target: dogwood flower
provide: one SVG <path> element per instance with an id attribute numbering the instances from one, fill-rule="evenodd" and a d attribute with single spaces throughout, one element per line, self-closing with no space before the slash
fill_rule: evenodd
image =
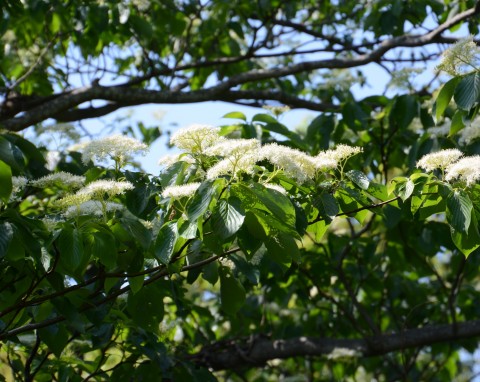
<path id="1" fill-rule="evenodd" d="M 270 162 L 283 171 L 286 175 L 295 179 L 300 183 L 304 183 L 307 179 L 311 179 L 315 176 L 317 169 L 314 158 L 298 150 L 276 144 L 275 142 L 262 147 L 260 151 L 260 156 Z"/>
<path id="2" fill-rule="evenodd" d="M 220 129 L 209 125 L 194 124 L 184 128 L 180 129 L 171 136 L 170 143 L 178 148 L 191 153 L 203 153 L 205 149 L 213 145 L 224 138 L 219 135 Z"/>
<path id="3" fill-rule="evenodd" d="M 90 200 L 77 205 L 72 205 L 65 210 L 64 215 L 66 218 L 70 218 L 84 215 L 103 216 L 105 212 L 109 212 L 126 209 L 122 204 L 111 202 L 102 202 L 94 200 Z"/>
<path id="4" fill-rule="evenodd" d="M 130 160 L 133 154 L 138 153 L 145 154 L 148 150 L 148 146 L 141 142 L 133 138 L 118 134 L 106 137 L 90 142 L 83 147 L 82 160 L 86 165 L 91 161 L 97 160 L 102 161 L 106 159 L 112 159 L 121 167 L 126 164 L 126 162 Z"/>
<path id="5" fill-rule="evenodd" d="M 480 178 L 480 155 L 465 157 L 452 164 L 446 168 L 445 177 L 445 181 L 451 181 L 455 179 L 458 179 L 465 182 L 467 186 L 470 186 L 477 182 Z"/>
<path id="6" fill-rule="evenodd" d="M 473 40 L 473 36 L 468 36 L 470 37 L 461 40 L 447 49 L 443 54 L 440 64 L 435 68 L 437 72 L 443 71 L 453 76 L 465 74 L 465 68 L 478 69 L 474 66 L 476 55 L 480 53 L 480 50 Z"/>
<path id="7" fill-rule="evenodd" d="M 65 186 L 69 188 L 79 188 L 83 186 L 86 180 L 85 176 L 80 176 L 76 175 L 66 172 L 61 171 L 59 172 L 53 173 L 35 180 L 32 180 L 30 183 L 33 187 L 44 188 L 52 186 Z"/>
<path id="8" fill-rule="evenodd" d="M 456 149 L 446 149 L 437 152 L 425 155 L 417 162 L 417 167 L 423 169 L 428 172 L 438 169 L 444 170 L 463 156 L 462 152 Z"/>
<path id="9" fill-rule="evenodd" d="M 162 193 L 162 197 L 167 198 L 167 197 L 174 198 L 180 198 L 190 196 L 194 194 L 199 187 L 200 187 L 201 183 L 191 183 L 189 184 L 173 186 L 169 186 L 164 189 Z"/>

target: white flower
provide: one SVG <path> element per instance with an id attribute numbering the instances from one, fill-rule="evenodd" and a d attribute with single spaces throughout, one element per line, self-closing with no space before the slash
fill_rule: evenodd
<path id="1" fill-rule="evenodd" d="M 344 161 L 353 156 L 362 152 L 363 152 L 363 148 L 355 146 L 351 146 L 342 144 L 338 144 L 335 149 L 331 150 L 327 150 L 318 154 L 316 158 L 326 158 L 335 160 L 336 162 L 340 162 Z"/>
<path id="2" fill-rule="evenodd" d="M 479 120 L 477 117 L 471 124 L 460 131 L 460 134 L 459 143 L 465 145 L 465 144 L 469 144 L 475 140 L 480 137 L 480 125 Z"/>
<path id="3" fill-rule="evenodd" d="M 58 207 L 63 208 L 67 208 L 71 206 L 74 206 L 79 205 L 91 199 L 89 195 L 85 194 L 81 194 L 75 193 L 77 194 L 71 194 L 64 197 L 56 201 L 55 203 Z"/>
<path id="4" fill-rule="evenodd" d="M 253 173 L 253 167 L 255 163 L 259 160 L 258 152 L 249 151 L 245 153 L 229 156 L 222 160 L 217 163 L 207 171 L 206 178 L 210 180 L 215 179 L 223 175 L 231 175 L 235 177 L 240 173 Z"/>
<path id="5" fill-rule="evenodd" d="M 264 187 L 271 189 L 275 190 L 275 191 L 279 192 L 284 195 L 287 195 L 287 191 L 281 186 L 276 184 L 268 183 L 267 183 L 263 185 L 266 186 Z"/>
<path id="6" fill-rule="evenodd" d="M 463 156 L 463 153 L 456 149 L 446 149 L 441 151 L 425 155 L 417 162 L 417 167 L 423 169 L 428 172 L 432 171 L 438 168 L 443 170 Z"/>
<path id="7" fill-rule="evenodd" d="M 232 156 L 242 156 L 247 152 L 259 150 L 261 145 L 260 141 L 256 139 L 225 139 L 206 149 L 205 152 L 206 155 Z"/>
<path id="8" fill-rule="evenodd" d="M 26 186 L 28 182 L 27 178 L 21 176 L 17 177 L 18 176 L 13 176 L 12 179 L 12 191 L 9 200 L 9 202 L 15 202 L 20 201 L 20 197 L 17 194 L 21 192 Z"/>
<path id="9" fill-rule="evenodd" d="M 162 197 L 167 198 L 167 197 L 174 198 L 180 198 L 193 195 L 199 187 L 200 187 L 201 183 L 192 183 L 188 184 L 175 186 L 170 186 L 165 188 L 162 193 Z"/>
<path id="10" fill-rule="evenodd" d="M 466 186 L 470 186 L 477 182 L 480 178 L 480 155 L 465 157 L 447 167 L 445 179 L 449 181 L 456 179 L 466 182 Z"/>
<path id="11" fill-rule="evenodd" d="M 277 117 L 278 117 L 284 113 L 285 113 L 291 110 L 289 106 L 275 106 L 264 105 L 262 108 L 269 111 L 274 115 Z"/>
<path id="12" fill-rule="evenodd" d="M 427 132 L 432 136 L 435 137 L 441 137 L 448 136 L 450 132 L 450 126 L 447 124 L 443 124 L 441 125 L 436 127 L 432 127 L 428 128 Z M 465 129 L 461 131 L 463 132 Z"/>
<path id="13" fill-rule="evenodd" d="M 205 150 L 205 155 L 214 155 L 223 156 L 224 158 L 208 170 L 206 175 L 207 179 L 214 179 L 220 176 L 229 174 L 235 176 L 240 173 L 252 173 L 254 164 L 261 159 L 259 155 L 260 143 L 257 139 L 222 139 L 221 141 Z"/>
<path id="14" fill-rule="evenodd" d="M 86 164 L 96 159 L 100 161 L 110 158 L 117 162 L 121 167 L 131 158 L 134 153 L 140 153 L 145 154 L 148 150 L 148 146 L 141 142 L 133 138 L 118 134 L 110 136 L 105 137 L 98 140 L 92 141 L 84 146 L 82 156 L 82 161 Z"/>
<path id="15" fill-rule="evenodd" d="M 60 156 L 60 152 L 58 151 L 48 151 L 46 155 L 46 168 L 51 171 L 52 171 L 55 169 L 61 158 Z"/>
<path id="16" fill-rule="evenodd" d="M 53 232 L 59 222 L 60 223 L 64 221 L 63 219 L 57 218 L 55 218 L 45 217 L 41 219 L 44 224 L 49 232 Z"/>
<path id="17" fill-rule="evenodd" d="M 178 162 L 183 162 L 191 164 L 195 164 L 195 160 L 189 155 L 184 153 L 180 154 L 174 155 L 167 155 L 161 158 L 158 162 L 159 165 L 164 167 L 167 168 Z"/>
<path id="18" fill-rule="evenodd" d="M 64 213 L 65 217 L 70 218 L 83 215 L 103 216 L 104 213 L 109 212 L 120 210 L 122 210 L 126 207 L 118 203 L 110 202 L 103 202 L 90 200 L 77 205 L 73 205 L 67 208 Z"/>
<path id="19" fill-rule="evenodd" d="M 101 180 L 97 180 L 88 184 L 77 192 L 77 195 L 85 195 L 89 197 L 89 199 L 98 199 L 103 200 L 104 195 L 106 194 L 110 197 L 124 193 L 125 191 L 134 189 L 133 184 L 127 181 Z"/>
<path id="20" fill-rule="evenodd" d="M 20 192 L 23 188 L 25 188 L 28 183 L 28 179 L 22 176 L 13 176 L 12 179 L 12 193 L 16 193 Z"/>
<path id="21" fill-rule="evenodd" d="M 443 54 L 440 64 L 435 68 L 437 72 L 444 71 L 452 76 L 455 76 L 465 74 L 466 70 L 464 69 L 472 69 L 477 70 L 474 66 L 475 62 L 475 57 L 480 51 L 473 39 L 473 35 L 459 41 L 447 49 Z"/>
<path id="22" fill-rule="evenodd" d="M 86 178 L 83 176 L 74 175 L 66 172 L 61 171 L 43 177 L 30 182 L 32 186 L 41 188 L 45 188 L 50 186 L 59 185 L 65 186 L 71 188 L 79 188 L 83 186 L 85 182 Z"/>
<path id="23" fill-rule="evenodd" d="M 286 175 L 295 179 L 301 183 L 305 182 L 307 179 L 311 179 L 315 176 L 317 169 L 314 158 L 298 150 L 272 143 L 273 144 L 268 144 L 262 147 L 260 156 L 266 159 L 280 169 L 282 169 Z"/>
<path id="24" fill-rule="evenodd" d="M 188 127 L 180 129 L 171 136 L 170 143 L 173 145 L 181 149 L 191 153 L 203 153 L 205 149 L 213 145 L 224 138 L 219 135 L 220 129 L 209 125 L 194 124 Z"/>
<path id="25" fill-rule="evenodd" d="M 330 158 L 320 155 L 317 156 L 313 158 L 313 159 L 316 169 L 320 171 L 326 171 L 331 169 L 335 169 L 338 165 L 338 162 L 334 159 Z"/>

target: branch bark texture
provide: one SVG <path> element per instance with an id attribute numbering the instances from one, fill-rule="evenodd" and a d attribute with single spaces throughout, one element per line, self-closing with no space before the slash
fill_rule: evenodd
<path id="1" fill-rule="evenodd" d="M 274 359 L 283 359 L 295 357 L 325 357 L 333 359 L 347 357 L 373 357 L 387 354 L 396 351 L 422 347 L 444 342 L 457 341 L 474 338 L 480 336 L 480 319 L 456 324 L 435 325 L 406 330 L 400 333 L 383 334 L 376 336 L 360 339 L 341 339 L 306 337 L 273 340 L 265 337 L 260 337 L 240 343 L 234 341 L 214 344 L 204 348 L 198 353 L 192 356 L 193 360 L 199 364 L 216 370 L 237 369 L 254 366 L 260 366 Z"/>

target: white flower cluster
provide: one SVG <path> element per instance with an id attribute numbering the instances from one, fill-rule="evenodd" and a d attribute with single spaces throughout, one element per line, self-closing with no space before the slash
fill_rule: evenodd
<path id="1" fill-rule="evenodd" d="M 441 151 L 425 155 L 417 162 L 417 167 L 429 172 L 438 169 L 444 170 L 453 163 L 463 156 L 462 152 L 456 149 L 446 149 Z"/>
<path id="2" fill-rule="evenodd" d="M 61 207 L 67 208 L 71 206 L 77 206 L 88 201 L 95 200 L 103 201 L 105 197 L 112 198 L 117 195 L 123 194 L 125 191 L 133 189 L 134 187 L 132 183 L 125 181 L 103 180 L 98 180 L 88 184 L 74 194 L 68 195 L 56 202 Z"/>
<path id="3" fill-rule="evenodd" d="M 261 152 L 261 156 L 280 169 L 288 176 L 293 178 L 302 183 L 309 179 L 312 179 L 316 173 L 316 167 L 314 158 L 305 153 L 298 150 L 272 143 L 273 144 L 268 144 L 262 147 Z"/>
<path id="4" fill-rule="evenodd" d="M 342 144 L 338 144 L 334 150 L 328 150 L 323 152 L 318 155 L 319 158 L 331 159 L 337 162 L 342 162 L 355 155 L 363 152 L 363 148 L 355 146 L 351 146 Z"/>
<path id="5" fill-rule="evenodd" d="M 60 171 L 43 177 L 32 181 L 30 183 L 32 186 L 40 188 L 46 188 L 52 186 L 65 186 L 74 189 L 79 188 L 83 186 L 86 180 L 84 176 L 73 175 L 73 174 L 66 172 Z"/>
<path id="6" fill-rule="evenodd" d="M 205 149 L 213 145 L 223 139 L 219 134 L 219 128 L 208 125 L 195 124 L 179 130 L 173 134 L 170 140 L 170 143 L 178 148 L 190 153 L 203 153 Z"/>
<path id="7" fill-rule="evenodd" d="M 480 178 L 480 155 L 475 156 L 465 157 L 456 162 L 452 164 L 446 169 L 446 173 L 445 180 L 450 181 L 457 179 L 465 182 L 468 187 L 476 183 Z"/>
<path id="8" fill-rule="evenodd" d="M 12 189 L 11 194 L 9 200 L 9 202 L 15 202 L 20 200 L 19 196 L 17 194 L 21 192 L 27 185 L 28 183 L 28 179 L 22 176 L 13 176 L 12 179 Z"/>
<path id="9" fill-rule="evenodd" d="M 82 195 L 87 195 L 91 199 L 102 199 L 106 193 L 110 198 L 111 197 L 121 194 L 128 190 L 132 190 L 134 188 L 133 184 L 127 181 L 102 180 L 98 180 L 90 183 L 80 190 L 79 190 L 77 194 Z"/>
<path id="10" fill-rule="evenodd" d="M 103 216 L 104 212 L 110 212 L 124 209 L 124 206 L 122 204 L 111 202 L 102 202 L 94 200 L 89 200 L 77 205 L 72 205 L 68 207 L 64 213 L 65 217 L 68 218 L 85 215 Z"/>
<path id="11" fill-rule="evenodd" d="M 185 153 L 180 153 L 182 154 L 172 155 L 167 155 L 161 158 L 158 162 L 159 165 L 164 167 L 167 168 L 178 162 L 183 162 L 191 164 L 195 164 L 195 159 L 193 158 L 189 155 Z"/>
<path id="12" fill-rule="evenodd" d="M 186 152 L 173 157 L 162 158 L 159 163 L 167 167 L 178 161 L 193 161 L 196 154 L 213 157 L 212 160 L 218 160 L 218 162 L 208 169 L 206 175 L 206 179 L 215 179 L 223 175 L 230 175 L 234 177 L 241 173 L 253 173 L 255 164 L 260 161 L 266 160 L 273 164 L 277 170 L 282 170 L 285 174 L 301 183 L 314 178 L 320 172 L 325 172 L 336 168 L 352 156 L 362 152 L 361 147 L 353 147 L 346 145 L 339 145 L 333 150 L 328 150 L 315 156 L 311 156 L 299 150 L 274 143 L 261 146 L 261 142 L 256 139 L 227 139 L 221 136 L 218 128 L 206 125 L 193 125 L 176 132 L 171 139 L 172 144 Z"/>
<path id="13" fill-rule="evenodd" d="M 199 187 L 200 187 L 201 183 L 191 183 L 189 184 L 173 186 L 169 186 L 164 189 L 162 193 L 162 197 L 167 198 L 167 197 L 174 198 L 180 198 L 193 195 Z"/>
<path id="14" fill-rule="evenodd" d="M 436 169 L 440 169 L 445 172 L 445 180 L 449 182 L 456 180 L 459 180 L 466 183 L 466 187 L 471 186 L 480 180 L 480 155 L 463 157 L 463 153 L 456 149 L 448 149 L 423 156 L 417 163 L 417 167 L 421 168 L 427 171 L 432 171 Z"/>
<path id="15" fill-rule="evenodd" d="M 473 36 L 461 40 L 449 48 L 444 52 L 440 63 L 436 68 L 437 72 L 443 71 L 453 76 L 464 74 L 466 72 L 465 68 L 474 69 L 476 70 L 475 65 L 476 55 L 480 54 L 480 50 L 473 40 Z"/>
<path id="16" fill-rule="evenodd" d="M 148 146 L 141 142 L 133 138 L 119 134 L 106 137 L 90 142 L 83 147 L 82 160 L 85 164 L 96 159 L 100 161 L 107 159 L 112 159 L 119 164 L 120 167 L 126 164 L 126 162 L 130 160 L 133 154 L 138 153 L 145 154 L 148 150 Z"/>
<path id="17" fill-rule="evenodd" d="M 227 140 L 225 139 L 206 150 L 204 154 L 209 155 L 223 156 L 224 158 L 217 163 L 207 171 L 207 179 L 214 179 L 220 176 L 230 174 L 235 177 L 239 173 L 252 173 L 254 164 L 261 159 L 259 155 L 259 152 L 261 144 L 257 139 L 235 139 Z"/>
<path id="18" fill-rule="evenodd" d="M 26 177 L 20 176 L 13 176 L 12 179 L 12 193 L 17 193 L 21 191 L 22 189 L 26 187 L 28 183 L 28 179 Z"/>

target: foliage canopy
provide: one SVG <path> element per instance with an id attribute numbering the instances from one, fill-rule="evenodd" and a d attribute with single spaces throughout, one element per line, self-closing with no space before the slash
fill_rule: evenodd
<path id="1" fill-rule="evenodd" d="M 139 380 L 210 381 L 329 380 L 469 380 L 474 374 L 473 355 L 480 335 L 479 304 L 480 135 L 477 119 L 480 97 L 480 73 L 477 66 L 478 3 L 471 1 L 259 1 L 69 1 L 7 1 L 1 19 L 0 84 L 3 96 L 0 112 L 0 370 L 5 380 L 38 381 Z M 236 110 L 224 117 L 232 122 L 220 127 L 197 125 L 175 132 L 170 142 L 182 152 L 163 159 L 160 173 L 148 175 L 133 162 L 133 155 L 143 152 L 161 133 L 141 125 L 131 130 L 140 140 L 120 134 L 77 145 L 82 120 L 107 115 L 122 107 L 151 103 L 190 103 L 216 100 L 254 106 L 271 105 L 250 118 Z M 368 81 L 361 70 L 370 63 L 392 75 L 397 91 L 355 100 L 351 87 Z M 458 31 L 466 37 L 445 53 L 438 68 L 451 74 L 445 84 L 436 73 L 420 90 L 409 79 L 414 70 L 428 73 L 427 65 L 458 39 L 450 33 Z M 283 107 L 271 106 L 273 101 L 319 112 L 310 123 L 295 130 L 282 124 Z M 48 133 L 67 139 L 53 157 L 41 139 Z M 21 134 L 28 129 L 40 134 L 33 144 Z"/>

